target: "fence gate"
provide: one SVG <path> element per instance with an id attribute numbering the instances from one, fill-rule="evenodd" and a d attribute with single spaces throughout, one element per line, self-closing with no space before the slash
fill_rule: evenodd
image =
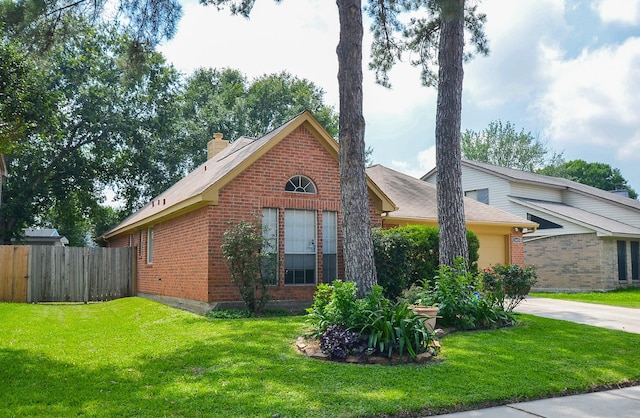
<path id="1" fill-rule="evenodd" d="M 135 277 L 135 259 L 133 248 L 107 248 L 36 246 L 0 246 L 0 301 L 25 302 L 82 302 L 110 300 L 134 295 L 136 290 Z"/>
<path id="2" fill-rule="evenodd" d="M 27 302 L 28 276 L 28 269 L 29 247 L 25 246 L 0 246 L 0 302 L 14 302 L 23 303 Z"/>

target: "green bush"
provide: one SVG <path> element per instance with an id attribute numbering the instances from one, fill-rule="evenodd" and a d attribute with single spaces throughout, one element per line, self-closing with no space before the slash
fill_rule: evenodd
<path id="1" fill-rule="evenodd" d="M 434 339 L 434 334 L 426 328 L 424 318 L 414 313 L 406 303 L 398 303 L 376 310 L 370 311 L 367 323 L 361 332 L 368 337 L 368 347 L 390 358 L 394 352 L 403 357 L 405 351 L 413 358 L 429 349 Z"/>
<path id="2" fill-rule="evenodd" d="M 380 309 L 389 305 L 389 300 L 384 297 L 382 288 L 378 286 L 373 286 L 372 290 L 362 299 L 357 298 L 357 288 L 354 282 L 344 282 L 340 280 L 334 280 L 331 285 L 323 284 L 318 285 L 314 298 L 314 304 L 307 310 L 308 320 L 312 327 L 312 335 L 318 337 L 332 325 L 342 325 L 346 330 L 355 331 L 360 331 L 365 324 L 370 311 Z"/>
<path id="3" fill-rule="evenodd" d="M 232 281 L 236 285 L 243 300 L 248 310 L 260 315 L 270 297 L 267 287 L 268 283 L 261 274 L 269 255 L 262 252 L 265 242 L 260 224 L 255 221 L 241 221 L 224 232 L 224 240 L 221 247 L 231 274 Z"/>
<path id="4" fill-rule="evenodd" d="M 376 228 L 373 232 L 372 236 L 378 284 L 383 287 L 385 296 L 391 299 L 395 299 L 405 289 L 409 287 L 409 279 L 411 271 L 410 259 L 409 255 L 411 244 L 407 237 L 396 228 L 387 230 Z"/>
<path id="5" fill-rule="evenodd" d="M 515 320 L 512 311 L 506 311 L 494 292 L 488 292 L 479 285 L 479 281 L 474 274 L 467 269 L 465 261 L 461 258 L 456 258 L 453 267 L 443 265 L 439 268 L 433 289 L 433 298 L 439 308 L 440 325 L 449 326 L 464 330 L 499 327 L 512 324 Z"/>
<path id="6" fill-rule="evenodd" d="M 494 303 L 503 307 L 506 312 L 511 312 L 528 294 L 537 281 L 537 277 L 534 266 L 525 266 L 524 268 L 518 265 L 496 265 L 492 267 L 484 269 L 480 276 L 480 283 L 482 292 L 495 301 Z"/>
<path id="7" fill-rule="evenodd" d="M 385 296 L 390 299 L 395 299 L 406 289 L 410 288 L 414 283 L 419 283 L 426 280 L 428 285 L 433 285 L 433 279 L 437 272 L 439 264 L 439 232 L 437 227 L 421 225 L 410 225 L 386 230 L 382 229 L 373 229 L 374 254 L 378 280 L 378 284 L 383 287 Z M 467 231 L 467 235 L 471 272 L 477 272 L 479 241 L 476 235 L 471 231 Z"/>

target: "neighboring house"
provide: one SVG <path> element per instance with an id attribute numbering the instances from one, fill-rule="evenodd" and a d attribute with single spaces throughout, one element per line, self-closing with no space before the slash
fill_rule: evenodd
<path id="1" fill-rule="evenodd" d="M 8 170 L 7 168 L 5 159 L 3 154 L 0 154 L 0 207 L 2 204 L 2 191 L 5 180 L 8 176 Z"/>
<path id="2" fill-rule="evenodd" d="M 464 198 L 464 204 L 466 227 L 478 236 L 480 243 L 478 266 L 482 268 L 497 264 L 523 264 L 523 229 L 535 230 L 537 223 L 480 203 L 470 198 Z M 382 214 L 382 223 L 385 228 L 415 224 L 437 226 L 437 208 L 436 187 L 419 179 L 406 175 L 380 165 L 375 165 L 367 169 L 367 174 L 398 207 L 397 211 Z"/>
<path id="3" fill-rule="evenodd" d="M 565 179 L 539 175 L 533 173 L 465 160 L 462 160 L 462 183 L 466 196 L 535 222 L 540 225 L 536 231 L 525 235 L 525 265 L 536 265 L 538 276 L 537 290 L 562 291 L 608 290 L 631 285 L 640 285 L 640 202 L 617 193 L 605 191 Z M 434 184 L 438 170 L 434 169 L 421 178 Z"/>
<path id="4" fill-rule="evenodd" d="M 230 277 L 230 273 L 221 250 L 224 232 L 234 224 L 258 214 L 275 244 L 279 266 L 270 291 L 276 301 L 293 305 L 307 304 L 312 300 L 317 284 L 343 277 L 342 237 L 341 224 L 342 218 L 337 143 L 309 112 L 305 112 L 259 139 L 241 137 L 229 145 L 219 133 L 209 144 L 209 156 L 207 161 L 103 236 L 110 247 L 132 246 L 138 249 L 137 272 L 137 290 L 139 294 L 193 310 L 205 310 L 242 300 Z M 382 226 L 382 213 L 397 209 L 392 201 L 368 178 L 369 203 L 372 226 Z"/>
<path id="5" fill-rule="evenodd" d="M 29 228 L 24 230 L 24 233 L 22 243 L 26 245 L 43 245 L 62 246 L 66 246 L 69 242 L 67 238 L 59 235 L 58 229 L 51 228 L 37 229 Z"/>

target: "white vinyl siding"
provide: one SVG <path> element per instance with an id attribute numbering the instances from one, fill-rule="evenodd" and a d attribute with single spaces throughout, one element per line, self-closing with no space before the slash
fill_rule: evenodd
<path id="1" fill-rule="evenodd" d="M 590 212 L 594 213 L 640 228 L 640 216 L 638 216 L 639 211 L 638 209 L 626 208 L 615 203 L 606 202 L 599 199 L 583 195 L 573 192 L 566 192 L 564 203 L 581 209 Z"/>
<path id="2" fill-rule="evenodd" d="M 510 193 L 510 187 L 509 182 L 499 177 L 463 165 L 462 170 L 462 186 L 464 191 L 474 191 L 482 189 L 488 189 L 489 201 L 491 206 L 505 211 L 509 211 L 511 203 L 507 197 Z M 433 183 L 435 185 L 435 178 Z"/>
<path id="3" fill-rule="evenodd" d="M 563 195 L 562 190 L 548 187 L 524 184 L 511 184 L 510 196 L 554 202 L 562 202 Z"/>

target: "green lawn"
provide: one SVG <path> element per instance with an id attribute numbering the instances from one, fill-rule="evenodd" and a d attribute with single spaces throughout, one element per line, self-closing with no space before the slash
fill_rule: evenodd
<path id="1" fill-rule="evenodd" d="M 452 334 L 442 339 L 440 362 L 421 366 L 363 366 L 316 361 L 297 354 L 293 343 L 304 327 L 304 317 L 222 320 L 211 320 L 140 298 L 128 298 L 100 304 L 63 305 L 0 304 L 0 416 L 140 416 L 272 417 L 275 413 L 285 417 L 354 417 L 381 414 L 425 414 L 586 391 L 593 387 L 640 382 L 640 335 L 521 315 L 519 326 L 500 330 Z"/>
<path id="2" fill-rule="evenodd" d="M 574 301 L 609 305 L 634 308 L 640 308 L 640 288 L 630 288 L 604 292 L 574 293 L 532 293 L 531 296 L 549 298 L 560 299 Z"/>

